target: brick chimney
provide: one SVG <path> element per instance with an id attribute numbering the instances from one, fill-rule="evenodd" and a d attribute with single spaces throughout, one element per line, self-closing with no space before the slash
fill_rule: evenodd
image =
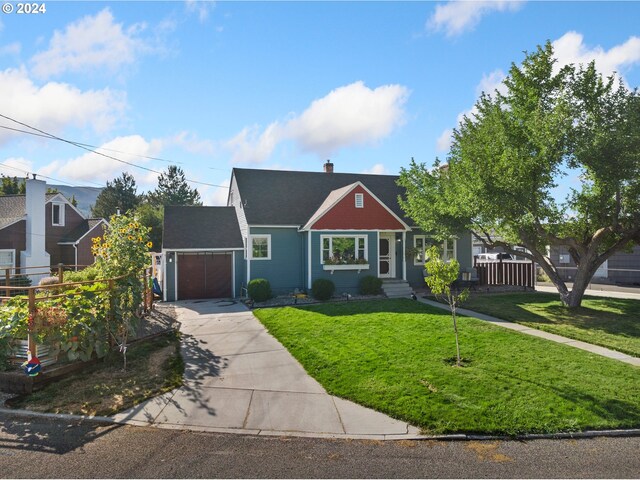
<path id="1" fill-rule="evenodd" d="M 324 172 L 327 173 L 333 173 L 334 164 L 329 160 L 328 159 L 324 165 Z"/>

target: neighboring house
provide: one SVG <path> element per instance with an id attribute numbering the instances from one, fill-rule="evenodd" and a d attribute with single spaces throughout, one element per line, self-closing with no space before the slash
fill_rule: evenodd
<path id="1" fill-rule="evenodd" d="M 92 238 L 102 236 L 104 232 L 102 226 L 107 224 L 104 219 L 86 219 L 62 194 L 46 194 L 47 184 L 42 180 L 26 179 L 26 195 L 14 195 L 0 196 L 0 273 L 4 274 L 5 269 L 10 268 L 14 273 L 45 274 L 48 270 L 19 270 L 28 267 L 54 266 L 60 263 L 68 265 L 89 265 L 95 261 L 91 252 Z"/>
<path id="2" fill-rule="evenodd" d="M 635 245 L 630 252 L 620 251 L 615 253 L 598 268 L 592 280 L 593 283 L 614 283 L 622 285 L 640 285 L 640 245 Z M 563 280 L 570 281 L 574 279 L 576 271 L 576 266 L 567 249 L 563 247 L 551 247 L 548 252 L 552 262 L 556 265 Z"/>
<path id="3" fill-rule="evenodd" d="M 335 282 L 337 294 L 357 292 L 360 279 L 367 275 L 374 275 L 388 282 L 400 283 L 405 282 L 414 287 L 423 287 L 424 252 L 433 242 L 427 233 L 418 230 L 398 205 L 398 196 L 405 192 L 397 183 L 398 176 L 333 173 L 333 164 L 327 162 L 324 173 L 246 169 L 233 169 L 227 207 L 165 207 L 163 244 L 164 264 L 164 294 L 166 300 L 244 296 L 244 289 L 252 278 L 268 279 L 275 295 L 309 290 L 316 279 L 327 278 Z M 472 267 L 471 235 L 467 232 L 443 243 L 444 258 L 457 258 L 463 270 Z M 413 250 L 409 259 L 405 253 L 409 247 Z"/>

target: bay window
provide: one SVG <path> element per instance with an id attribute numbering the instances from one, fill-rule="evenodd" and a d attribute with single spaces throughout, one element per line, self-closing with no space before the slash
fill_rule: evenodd
<path id="1" fill-rule="evenodd" d="M 323 235 L 321 238 L 321 258 L 322 264 L 362 264 L 366 263 L 368 258 L 367 249 L 367 236 Z"/>

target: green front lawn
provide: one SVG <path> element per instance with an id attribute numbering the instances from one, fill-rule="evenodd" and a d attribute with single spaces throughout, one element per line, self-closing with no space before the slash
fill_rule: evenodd
<path id="1" fill-rule="evenodd" d="M 290 307 L 256 310 L 255 314 L 304 366 L 329 392 L 421 427 L 428 433 L 477 432 L 500 434 L 640 427 L 640 369 L 623 363 L 505 329 L 471 318 L 460 318 L 461 354 L 469 363 L 463 368 L 452 366 L 447 360 L 455 356 L 455 343 L 451 319 L 440 310 L 409 300 L 382 300 L 378 301 L 322 304 L 299 308 Z"/>
<path id="2" fill-rule="evenodd" d="M 568 309 L 561 305 L 558 294 L 536 292 L 538 293 L 516 293 L 481 295 L 473 295 L 462 307 L 563 336 L 623 352 L 640 358 L 640 301 L 636 300 L 599 297 L 585 297 L 580 308 Z"/>

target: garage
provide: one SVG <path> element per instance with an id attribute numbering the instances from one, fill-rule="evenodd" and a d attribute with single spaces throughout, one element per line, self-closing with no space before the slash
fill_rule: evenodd
<path id="1" fill-rule="evenodd" d="M 203 252 L 195 253 L 179 253 L 177 262 L 178 278 L 178 299 L 228 298 L 232 296 L 232 261 L 233 255 L 229 252 L 221 253 Z"/>
<path id="2" fill-rule="evenodd" d="M 244 244 L 234 207 L 172 206 L 166 206 L 164 213 L 164 225 L 162 251 L 163 263 L 163 299 L 167 301 L 222 298 L 232 298 L 241 294 L 244 277 Z"/>

